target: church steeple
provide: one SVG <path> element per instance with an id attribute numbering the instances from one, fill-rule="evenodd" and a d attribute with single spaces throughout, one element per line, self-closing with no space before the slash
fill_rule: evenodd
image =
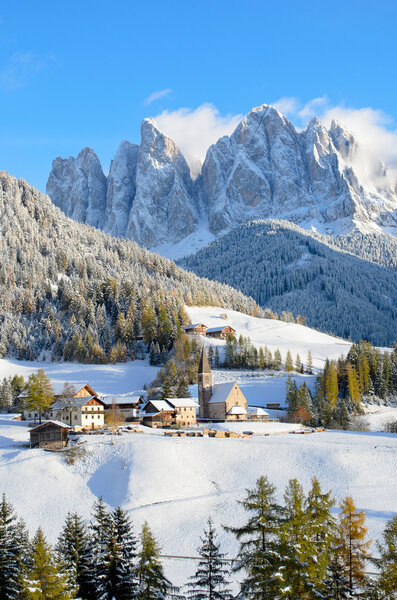
<path id="1" fill-rule="evenodd" d="M 202 349 L 198 370 L 198 386 L 199 408 L 199 417 L 209 419 L 209 412 L 208 403 L 212 395 L 212 377 L 211 370 L 204 346 Z"/>
<path id="2" fill-rule="evenodd" d="M 205 349 L 203 346 L 199 364 L 198 373 L 201 374 L 207 373 L 211 374 L 211 370 L 209 365 L 208 360 Z"/>

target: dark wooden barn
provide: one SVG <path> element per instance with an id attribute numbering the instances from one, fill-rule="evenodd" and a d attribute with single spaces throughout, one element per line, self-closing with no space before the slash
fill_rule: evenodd
<path id="1" fill-rule="evenodd" d="M 35 427 L 30 430 L 30 448 L 41 447 L 53 449 L 58 449 L 66 446 L 68 442 L 68 436 L 69 426 L 58 421 L 53 421 L 49 420 Z"/>

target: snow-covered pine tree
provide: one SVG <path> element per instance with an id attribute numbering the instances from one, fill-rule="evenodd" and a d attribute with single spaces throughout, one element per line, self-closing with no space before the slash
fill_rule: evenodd
<path id="1" fill-rule="evenodd" d="M 30 559 L 30 566 L 23 580 L 23 597 L 29 600 L 69 600 L 75 596 L 75 589 L 68 580 L 60 565 L 54 558 L 51 548 L 45 540 L 42 530 L 39 528 L 33 540 Z"/>
<path id="2" fill-rule="evenodd" d="M 375 562 L 380 572 L 379 581 L 379 585 L 382 590 L 392 598 L 397 596 L 397 518 L 396 516 L 388 522 L 384 531 L 382 543 L 377 542 L 379 557 Z"/>
<path id="3" fill-rule="evenodd" d="M 280 548 L 279 534 L 281 515 L 281 507 L 275 503 L 275 488 L 264 475 L 257 480 L 255 489 L 247 490 L 246 498 L 239 502 L 249 514 L 249 519 L 245 524 L 239 527 L 226 527 L 225 529 L 233 533 L 240 542 L 238 562 L 233 571 L 245 570 L 245 577 L 241 584 L 241 597 L 253 600 L 272 600 L 279 597 L 280 589 L 287 585 L 282 572 L 282 559 L 279 552 Z"/>
<path id="4" fill-rule="evenodd" d="M 352 598 L 352 591 L 349 586 L 349 582 L 344 573 L 343 563 L 339 554 L 338 548 L 334 548 L 333 553 L 333 557 L 328 567 L 327 573 L 327 577 L 324 583 L 323 597 L 327 600 L 348 600 Z"/>
<path id="5" fill-rule="evenodd" d="M 128 515 L 121 507 L 117 507 L 112 514 L 112 531 L 114 539 L 112 557 L 111 586 L 112 592 L 109 598 L 115 598 L 115 600 L 132 600 L 136 595 L 137 586 L 136 561 L 137 555 L 136 548 L 137 544 Z"/>
<path id="6" fill-rule="evenodd" d="M 140 538 L 140 550 L 138 554 L 137 571 L 138 583 L 137 594 L 136 596 L 137 600 L 164 600 L 168 597 L 172 597 L 177 591 L 172 585 L 170 581 L 165 577 L 162 565 L 159 559 L 159 555 L 160 549 L 146 521 L 142 527 Z"/>
<path id="7" fill-rule="evenodd" d="M 220 542 L 217 543 L 217 535 L 210 517 L 207 522 L 208 528 L 204 530 L 204 537 L 201 538 L 202 544 L 197 550 L 201 558 L 194 576 L 190 577 L 188 595 L 193 600 L 229 600 L 232 598 L 227 577 L 229 569 L 224 559 L 225 555 L 220 550 Z"/>
<path id="8" fill-rule="evenodd" d="M 314 476 L 306 501 L 307 523 L 306 534 L 307 538 L 308 550 L 307 560 L 308 564 L 307 568 L 310 576 L 310 581 L 316 585 L 320 585 L 326 575 L 329 564 L 330 564 L 336 535 L 335 526 L 335 521 L 331 513 L 331 509 L 335 502 L 331 496 L 331 492 L 324 493 L 321 489 L 319 482 Z"/>
<path id="9" fill-rule="evenodd" d="M 283 598 L 292 600 L 309 597 L 308 594 L 318 591 L 312 582 L 308 570 L 308 556 L 311 550 L 309 540 L 307 536 L 307 524 L 308 514 L 306 510 L 306 499 L 304 493 L 303 488 L 296 479 L 291 479 L 288 484 L 284 496 L 283 517 L 279 535 L 281 544 L 281 553 L 283 565 L 283 578 L 286 584 L 283 590 Z"/>
<path id="10" fill-rule="evenodd" d="M 86 523 L 77 513 L 67 515 L 66 521 L 55 548 L 58 557 L 58 561 L 63 563 L 66 570 L 66 574 L 70 580 L 76 583 L 77 589 L 77 595 L 85 600 L 95 600 L 95 588 L 93 578 L 94 567 L 93 558 L 93 548 Z"/>
<path id="11" fill-rule="evenodd" d="M 91 524 L 91 530 L 93 550 L 92 554 L 93 570 L 93 578 L 95 589 L 95 596 L 96 600 L 107 599 L 107 582 L 108 560 L 108 550 L 111 526 L 111 518 L 101 496 L 98 500 L 94 505 L 94 518 Z"/>
<path id="12" fill-rule="evenodd" d="M 7 502 L 5 495 L 3 494 L 0 506 L 0 600 L 11 600 L 19 597 L 21 590 L 21 584 L 22 562 L 27 544 L 27 534 L 23 523 L 18 523 L 16 515 L 11 504 Z"/>

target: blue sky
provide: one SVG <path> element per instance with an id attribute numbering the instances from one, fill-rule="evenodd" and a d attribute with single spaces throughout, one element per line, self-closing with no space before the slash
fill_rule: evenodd
<path id="1" fill-rule="evenodd" d="M 66 3 L 22 1 L 0 5 L 0 167 L 44 190 L 53 157 L 77 154 L 85 146 L 94 147 L 106 171 L 121 139 L 139 142 L 141 118 L 162 114 L 162 128 L 182 137 L 176 141 L 189 153 L 188 143 L 179 130 L 189 128 L 189 117 L 193 116 L 192 130 L 206 129 L 205 118 L 212 120 L 198 145 L 207 143 L 256 105 L 283 100 L 280 105 L 298 125 L 314 113 L 324 116 L 336 112 L 359 123 L 368 119 L 386 135 L 389 154 L 394 143 L 397 118 L 396 38 L 397 12 L 396 3 L 382 0 L 306 1 L 175 1 L 70 1 Z M 197 115 L 197 108 L 210 104 L 209 109 Z M 367 113 L 356 111 L 368 107 Z M 192 148 L 192 154 L 203 151 Z"/>

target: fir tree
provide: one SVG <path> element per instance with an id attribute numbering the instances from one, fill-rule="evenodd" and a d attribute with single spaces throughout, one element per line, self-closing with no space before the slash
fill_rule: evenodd
<path id="1" fill-rule="evenodd" d="M 38 529 L 32 543 L 31 558 L 31 565 L 24 579 L 23 585 L 24 589 L 23 591 L 24 597 L 30 600 L 68 600 L 74 596 L 74 589 L 70 587 L 70 582 L 67 581 L 67 577 L 61 568 L 60 564 L 55 561 L 50 547 L 45 540 L 42 530 Z"/>
<path id="2" fill-rule="evenodd" d="M 18 523 L 17 518 L 10 503 L 7 502 L 4 493 L 0 505 L 0 600 L 11 600 L 19 597 L 21 590 L 21 573 L 23 569 L 22 563 L 27 544 L 27 535 L 23 523 Z"/>
<path id="3" fill-rule="evenodd" d="M 371 541 L 365 541 L 367 530 L 365 526 L 365 513 L 362 511 L 358 512 L 351 497 L 346 497 L 340 505 L 341 511 L 339 518 L 338 535 L 339 535 L 340 553 L 344 567 L 344 572 L 348 578 L 350 590 L 354 590 L 356 586 L 365 583 L 365 562 L 368 556 L 368 549 Z"/>
<path id="4" fill-rule="evenodd" d="M 163 600 L 173 593 L 174 589 L 169 581 L 165 576 L 163 570 L 159 557 L 160 549 L 146 521 L 142 527 L 140 542 L 141 547 L 138 554 L 137 571 L 138 585 L 136 598 L 139 600 Z"/>
<path id="5" fill-rule="evenodd" d="M 379 579 L 379 587 L 387 596 L 387 598 L 393 599 L 397 597 L 397 516 L 388 522 L 384 531 L 382 543 L 377 543 L 379 558 L 374 560 L 375 563 L 380 572 Z"/>
<path id="6" fill-rule="evenodd" d="M 207 519 L 208 529 L 204 531 L 204 537 L 201 538 L 202 544 L 197 550 L 201 558 L 194 576 L 190 577 L 188 596 L 194 600 L 228 600 L 232 598 L 227 577 L 229 571 L 226 561 L 223 560 L 225 555 L 220 552 L 220 543 L 216 542 L 217 535 L 212 523 L 212 519 Z"/>
<path id="7" fill-rule="evenodd" d="M 114 597 L 117 600 L 132 600 L 135 596 L 137 587 L 136 562 L 137 553 L 136 550 L 137 543 L 132 530 L 132 525 L 126 512 L 120 506 L 113 511 L 112 515 L 114 539 L 114 552 L 112 558 L 113 572 L 110 599 Z"/>
<path id="8" fill-rule="evenodd" d="M 324 583 L 324 591 L 323 596 L 328 600 L 349 600 L 352 596 L 352 591 L 349 586 L 349 581 L 344 572 L 343 563 L 337 549 L 335 549 L 333 553 L 333 557 L 327 569 L 327 577 Z"/>
<path id="9" fill-rule="evenodd" d="M 277 348 L 274 353 L 273 364 L 275 370 L 279 370 L 281 368 L 282 360 L 281 354 L 279 349 Z M 270 358 L 269 365 L 271 362 L 271 353 L 269 350 Z"/>
<path id="10" fill-rule="evenodd" d="M 241 585 L 241 594 L 255 600 L 273 599 L 277 597 L 281 586 L 287 585 L 279 569 L 281 562 L 279 548 L 278 534 L 280 525 L 280 508 L 275 502 L 274 494 L 275 488 L 269 482 L 266 477 L 262 476 L 257 480 L 255 489 L 247 490 L 247 497 L 240 503 L 250 516 L 246 524 L 240 527 L 229 527 L 225 529 L 235 534 L 240 543 L 240 547 L 237 566 L 232 570 L 236 571 L 245 570 L 246 576 Z"/>
<path id="11" fill-rule="evenodd" d="M 95 600 L 94 587 L 92 574 L 94 567 L 92 554 L 93 550 L 86 524 L 78 514 L 76 513 L 67 515 L 64 527 L 58 539 L 56 550 L 58 557 L 58 561 L 64 564 L 68 578 L 77 584 L 77 596 L 88 600 Z"/>
<path id="12" fill-rule="evenodd" d="M 187 398 L 191 396 L 191 394 L 189 388 L 188 381 L 187 377 L 183 376 L 182 376 L 179 381 L 176 391 L 176 397 L 179 398 Z"/>
<path id="13" fill-rule="evenodd" d="M 307 369 L 306 369 L 308 374 L 312 374 L 313 371 L 312 358 L 311 352 L 309 350 L 307 357 Z"/>
<path id="14" fill-rule="evenodd" d="M 308 565 L 307 567 L 311 582 L 315 585 L 319 586 L 326 576 L 327 569 L 331 561 L 332 549 L 334 545 L 335 535 L 335 521 L 330 512 L 334 502 L 331 496 L 331 492 L 323 493 L 318 480 L 314 477 L 306 500 L 307 522 L 307 526 L 306 530 L 308 553 L 307 558 Z"/>
<path id="15" fill-rule="evenodd" d="M 289 350 L 287 352 L 285 364 L 285 371 L 290 372 L 291 372 L 294 370 L 292 358 L 291 353 Z"/>

